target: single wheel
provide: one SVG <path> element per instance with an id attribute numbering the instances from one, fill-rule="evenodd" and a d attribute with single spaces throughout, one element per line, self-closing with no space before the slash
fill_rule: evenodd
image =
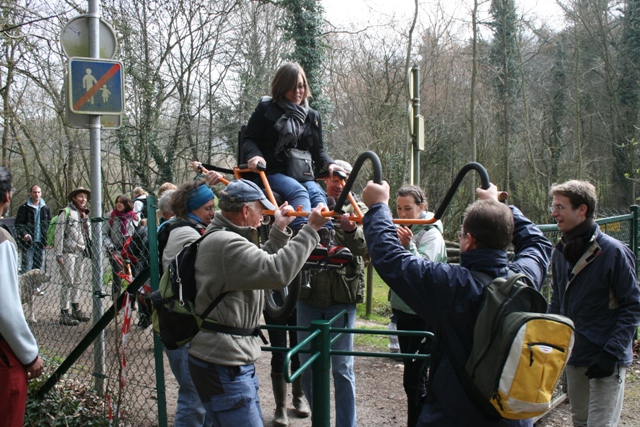
<path id="1" fill-rule="evenodd" d="M 265 291 L 265 310 L 267 314 L 277 321 L 283 321 L 289 317 L 295 308 L 297 303 L 298 297 L 300 293 L 301 286 L 307 285 L 308 272 L 302 269 L 288 286 L 282 289 Z"/>

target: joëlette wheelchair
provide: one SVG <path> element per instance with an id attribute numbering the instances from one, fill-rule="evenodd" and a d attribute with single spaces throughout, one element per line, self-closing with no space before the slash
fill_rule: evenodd
<path id="1" fill-rule="evenodd" d="M 296 305 L 301 287 L 309 285 L 312 275 L 319 271 L 331 268 L 342 268 L 344 264 L 332 264 L 329 259 L 310 259 L 290 284 L 284 289 L 265 291 L 265 311 L 273 318 L 277 320 L 284 320 L 291 314 Z M 359 155 L 354 164 L 348 179 L 344 182 L 345 176 L 339 176 L 343 181 L 343 189 L 341 194 L 332 210 L 322 212 L 323 217 L 329 217 L 334 221 L 338 221 L 344 212 L 344 207 L 347 202 L 351 205 L 353 213 L 349 214 L 349 219 L 357 223 L 362 223 L 363 215 L 351 193 L 351 189 L 364 163 L 370 160 L 373 172 L 373 182 L 382 183 L 382 168 L 379 157 L 373 151 L 365 151 Z M 485 189 L 489 188 L 490 183 L 488 175 L 483 166 L 478 163 L 472 162 L 465 165 L 459 172 L 433 218 L 427 219 L 394 219 L 394 223 L 403 225 L 420 224 L 432 224 L 441 219 L 446 209 L 467 172 L 474 170 L 479 174 L 481 181 L 481 187 Z M 201 173 L 212 170 L 222 173 L 233 174 L 236 179 L 240 179 L 244 177 L 260 182 L 268 199 L 277 207 L 284 201 L 271 190 L 265 171 L 266 167 L 262 165 L 258 166 L 259 172 L 256 180 L 256 174 L 251 171 L 243 161 L 240 150 L 243 129 L 239 132 L 238 155 L 239 164 L 232 169 L 223 168 L 212 165 L 200 164 Z M 274 210 L 263 210 L 263 221 L 259 229 L 261 244 L 267 241 L 274 220 Z M 301 207 L 294 207 L 294 211 L 287 214 L 293 216 L 308 216 L 309 212 L 302 211 Z M 500 197 L 503 201 L 508 195 L 501 191 Z M 223 184 L 229 184 L 228 180 L 222 179 Z"/>

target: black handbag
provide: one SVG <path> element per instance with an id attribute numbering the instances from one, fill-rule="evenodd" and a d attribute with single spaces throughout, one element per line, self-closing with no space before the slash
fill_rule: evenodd
<path id="1" fill-rule="evenodd" d="M 299 182 L 307 182 L 315 179 L 313 171 L 313 163 L 311 153 L 308 151 L 292 148 L 287 151 L 287 175 L 295 179 Z"/>

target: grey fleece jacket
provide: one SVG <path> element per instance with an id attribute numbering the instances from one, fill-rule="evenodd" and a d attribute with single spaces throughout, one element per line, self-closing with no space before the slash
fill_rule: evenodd
<path id="1" fill-rule="evenodd" d="M 213 232 L 200 243 L 195 266 L 195 275 L 197 292 L 196 303 L 196 312 L 201 313 L 221 292 L 228 292 L 208 317 L 223 325 L 244 328 L 258 327 L 264 306 L 264 289 L 282 289 L 294 279 L 319 241 L 319 235 L 307 224 L 290 241 L 291 231 L 284 232 L 272 226 L 268 242 L 260 249 L 258 242 L 258 233 L 255 228 L 237 226 L 217 211 L 209 227 L 224 227 L 224 230 Z M 233 335 L 202 330 L 190 342 L 189 354 L 210 363 L 231 366 L 241 366 L 253 363 L 261 354 L 259 337 Z"/>

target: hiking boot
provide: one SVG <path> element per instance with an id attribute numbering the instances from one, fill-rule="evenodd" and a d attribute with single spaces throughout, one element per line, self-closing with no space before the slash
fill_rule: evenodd
<path id="1" fill-rule="evenodd" d="M 68 310 L 61 309 L 61 316 L 59 322 L 60 324 L 68 326 L 77 326 L 79 322 L 70 314 Z"/>
<path id="2" fill-rule="evenodd" d="M 140 315 L 142 316 L 139 316 L 138 326 L 139 326 L 143 329 L 145 329 L 151 325 L 151 320 L 149 316 L 145 315 Z"/>
<path id="3" fill-rule="evenodd" d="M 339 246 L 334 246 L 329 249 L 328 256 L 328 263 L 332 265 L 339 266 L 343 266 L 350 262 L 353 258 L 353 255 L 347 247 Z"/>
<path id="4" fill-rule="evenodd" d="M 306 264 L 314 265 L 322 263 L 326 260 L 328 255 L 328 251 L 325 247 L 320 244 L 318 244 L 313 250 L 308 259 Z"/>
<path id="5" fill-rule="evenodd" d="M 329 266 L 340 267 L 345 265 L 352 260 L 353 256 L 350 250 L 346 247 L 336 245 L 335 238 L 335 230 L 330 228 L 322 227 L 318 231 L 320 238 L 320 245 L 327 249 L 327 256 L 323 263 Z"/>
<path id="6" fill-rule="evenodd" d="M 72 303 L 72 317 L 76 320 L 80 322 L 88 322 L 91 318 L 81 310 L 79 306 L 79 303 Z"/>

